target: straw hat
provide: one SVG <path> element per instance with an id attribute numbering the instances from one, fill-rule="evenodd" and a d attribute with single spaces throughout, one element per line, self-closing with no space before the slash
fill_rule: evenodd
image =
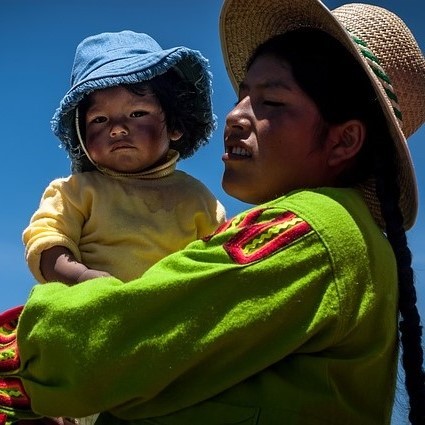
<path id="1" fill-rule="evenodd" d="M 246 63 L 256 47 L 273 36 L 304 27 L 317 28 L 329 33 L 343 44 L 361 64 L 373 84 L 386 118 L 398 155 L 397 162 L 399 166 L 398 175 L 401 192 L 400 207 L 403 214 L 405 229 L 411 228 L 416 220 L 418 205 L 418 192 L 413 165 L 406 141 L 425 121 L 425 59 L 413 35 L 401 19 L 390 11 L 376 6 L 356 3 L 344 5 L 331 11 L 318 0 L 224 0 L 220 18 L 220 34 L 224 59 L 228 74 L 236 92 L 245 74 Z M 362 187 L 364 197 L 377 221 L 382 224 L 379 201 L 376 196 L 373 181 Z"/>

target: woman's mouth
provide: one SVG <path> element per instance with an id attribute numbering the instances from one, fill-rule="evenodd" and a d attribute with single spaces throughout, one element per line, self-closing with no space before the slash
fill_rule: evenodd
<path id="1" fill-rule="evenodd" d="M 226 147 L 226 154 L 234 156 L 243 157 L 250 157 L 252 156 L 250 152 L 246 149 L 242 147 L 236 146 Z"/>

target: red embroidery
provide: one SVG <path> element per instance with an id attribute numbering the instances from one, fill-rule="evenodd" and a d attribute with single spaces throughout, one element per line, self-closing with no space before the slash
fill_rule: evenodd
<path id="1" fill-rule="evenodd" d="M 266 210 L 264 209 L 260 209 L 249 212 L 246 216 L 238 215 L 228 220 L 217 228 L 212 234 L 205 236 L 202 240 L 206 242 L 210 240 L 214 236 L 218 234 L 222 233 L 228 229 L 234 227 L 236 228 L 246 226 L 256 221 L 261 214 Z"/>
<path id="2" fill-rule="evenodd" d="M 24 306 L 18 306 L 0 314 L 0 372 L 11 372 L 19 368 L 20 364 L 20 360 L 18 352 L 16 334 L 17 330 L 16 330 L 19 317 Z"/>
<path id="3" fill-rule="evenodd" d="M 231 258 L 236 262 L 240 264 L 248 264 L 262 259 L 273 254 L 308 233 L 311 229 L 310 225 L 305 221 L 293 213 L 288 211 L 280 215 L 269 221 L 257 223 L 258 219 L 264 211 L 264 209 L 250 211 L 236 226 L 242 229 L 227 242 L 223 246 Z M 232 220 L 225 226 L 228 228 L 235 224 Z"/>
<path id="4" fill-rule="evenodd" d="M 0 344 L 6 344 L 14 340 L 16 336 L 16 329 L 19 317 L 23 309 L 23 306 L 19 306 L 12 308 L 1 313 L 0 314 Z"/>
<path id="5" fill-rule="evenodd" d="M 15 407 L 21 409 L 26 409 L 30 410 L 30 400 L 24 389 L 22 382 L 17 378 L 10 377 L 6 378 L 0 378 L 0 406 L 9 407 Z"/>

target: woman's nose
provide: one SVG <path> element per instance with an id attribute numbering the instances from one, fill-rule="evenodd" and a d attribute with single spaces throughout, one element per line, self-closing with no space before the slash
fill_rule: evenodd
<path id="1" fill-rule="evenodd" d="M 252 110 L 249 97 L 247 96 L 238 102 L 232 110 L 228 114 L 226 118 L 226 127 L 237 129 L 244 130 L 248 128 L 251 122 L 249 116 L 250 118 L 250 110 L 252 113 Z"/>

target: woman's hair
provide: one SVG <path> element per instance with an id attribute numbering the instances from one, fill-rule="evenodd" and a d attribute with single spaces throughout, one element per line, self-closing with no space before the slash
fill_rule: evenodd
<path id="1" fill-rule="evenodd" d="M 420 323 L 420 317 L 417 309 L 411 253 L 408 247 L 405 231 L 403 227 L 403 218 L 398 204 L 400 193 L 397 177 L 395 148 L 381 107 L 367 75 L 351 54 L 334 38 L 320 30 L 304 29 L 293 31 L 274 37 L 258 47 L 254 52 L 247 65 L 248 69 L 259 55 L 271 55 L 290 64 L 294 78 L 303 91 L 314 101 L 320 112 L 324 121 L 324 131 L 332 124 L 339 124 L 351 119 L 358 119 L 366 125 L 366 137 L 362 148 L 354 165 L 340 180 L 343 185 L 353 186 L 371 178 L 375 179 L 376 190 L 385 224 L 385 231 L 395 254 L 398 273 L 400 319 L 399 324 L 400 338 L 402 346 L 401 360 L 405 371 L 405 383 L 410 403 L 409 418 L 412 424 L 425 424 L 425 376 L 423 368 L 423 352 L 421 344 L 422 329 Z"/>
<path id="2" fill-rule="evenodd" d="M 175 69 L 171 68 L 168 71 L 149 80 L 133 84 L 126 84 L 120 85 L 135 94 L 145 95 L 147 88 L 150 88 L 158 100 L 164 113 L 165 121 L 168 131 L 179 131 L 184 134 L 179 140 L 170 142 L 170 148 L 179 152 L 181 158 L 186 158 L 190 156 L 202 145 L 207 143 L 207 135 L 209 134 L 211 123 L 200 119 L 201 113 L 196 109 L 200 107 L 197 103 L 197 92 L 194 85 L 181 77 Z M 86 113 L 90 105 L 90 96 L 85 96 L 78 106 L 79 117 L 79 128 L 83 141 L 85 138 L 85 119 Z M 96 168 L 81 151 L 78 163 L 79 167 L 74 167 L 74 172 L 79 172 L 95 170 Z"/>
<path id="3" fill-rule="evenodd" d="M 371 153 L 372 145 L 368 140 L 386 139 L 390 137 L 380 105 L 376 95 L 365 72 L 362 71 L 360 66 L 340 43 L 328 34 L 318 30 L 309 29 L 293 31 L 274 37 L 258 47 L 247 63 L 248 69 L 257 56 L 267 54 L 286 61 L 291 65 L 293 75 L 299 86 L 314 102 L 320 111 L 323 121 L 320 130 L 321 135 L 325 134 L 330 125 L 343 123 L 351 119 L 357 119 L 365 123 L 368 129 L 365 142 L 357 158 L 355 166 L 339 177 L 340 186 L 351 186 L 361 183 L 370 177 L 374 164 L 374 159 Z M 318 143 L 324 142 L 324 137 L 319 135 Z"/>

